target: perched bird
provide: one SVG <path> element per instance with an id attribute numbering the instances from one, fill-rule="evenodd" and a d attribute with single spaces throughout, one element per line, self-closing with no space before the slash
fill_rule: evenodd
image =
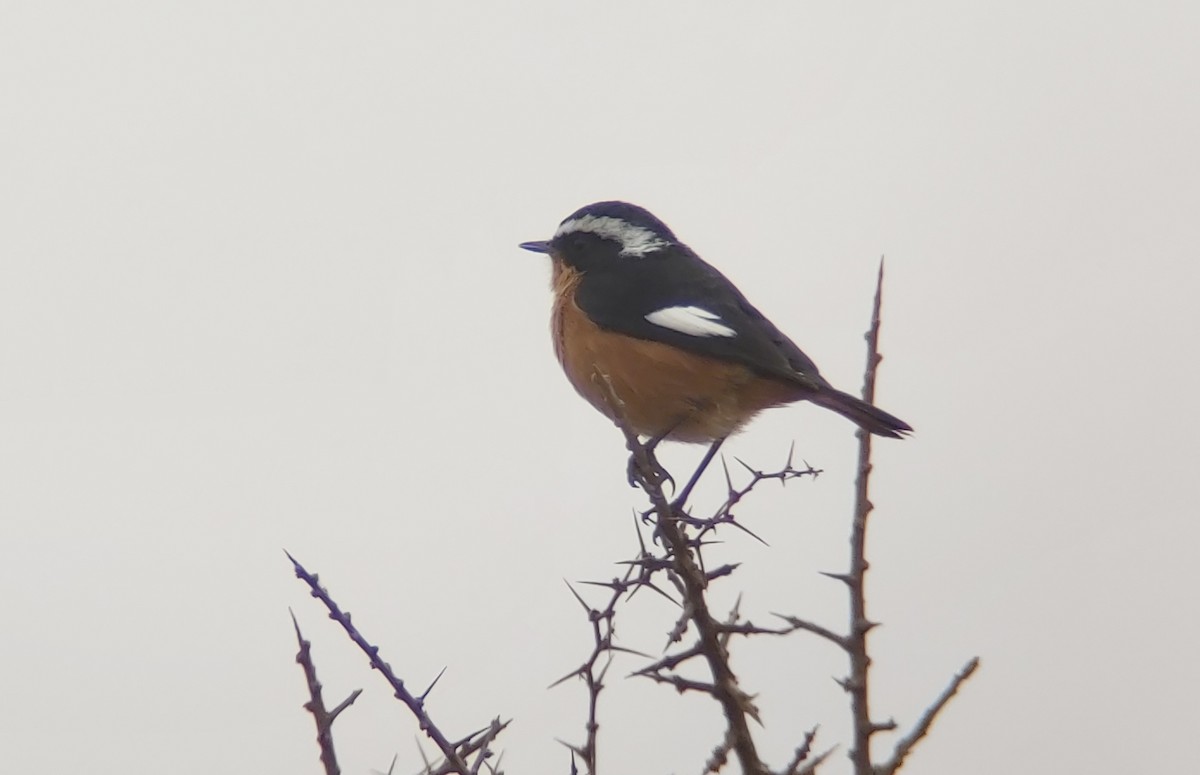
<path id="1" fill-rule="evenodd" d="M 654 443 L 664 439 L 717 445 L 765 409 L 804 400 L 835 411 L 874 434 L 898 438 L 913 429 L 902 420 L 830 385 L 820 374 L 815 364 L 726 278 L 681 242 L 663 222 L 642 207 L 617 201 L 589 204 L 563 220 L 550 240 L 521 243 L 520 248 L 549 255 L 552 260 L 552 330 L 555 353 L 574 389 L 598 410 L 613 419 L 613 411 L 598 380 L 603 375 L 622 404 L 628 426 Z"/>

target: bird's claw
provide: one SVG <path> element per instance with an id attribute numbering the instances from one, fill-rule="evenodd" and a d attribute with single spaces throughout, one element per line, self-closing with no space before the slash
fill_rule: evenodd
<path id="1" fill-rule="evenodd" d="M 676 489 L 676 483 L 671 475 L 657 460 L 651 448 L 645 449 L 650 471 L 646 471 L 638 464 L 636 455 L 630 455 L 627 467 L 627 478 L 631 487 L 639 487 L 645 491 L 651 486 L 661 487 L 665 484 L 670 483 L 672 495 Z"/>

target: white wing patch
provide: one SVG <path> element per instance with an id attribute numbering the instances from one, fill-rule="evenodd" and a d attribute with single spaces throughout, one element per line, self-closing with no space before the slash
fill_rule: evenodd
<path id="1" fill-rule="evenodd" d="M 622 245 L 621 256 L 639 258 L 669 245 L 669 243 L 651 230 L 644 227 L 634 225 L 616 217 L 584 215 L 564 222 L 557 229 L 555 237 L 571 233 L 585 232 L 618 242 Z"/>
<path id="2" fill-rule="evenodd" d="M 646 320 L 653 324 L 692 336 L 705 337 L 717 336 L 722 337 L 736 337 L 736 331 L 720 322 L 719 316 L 702 308 L 694 306 L 677 306 L 660 309 L 644 316 Z"/>

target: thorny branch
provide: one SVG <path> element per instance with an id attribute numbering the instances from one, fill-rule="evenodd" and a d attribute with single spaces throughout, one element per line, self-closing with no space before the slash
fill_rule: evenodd
<path id="1" fill-rule="evenodd" d="M 658 484 L 650 480 L 646 490 L 659 516 L 657 527 L 675 561 L 675 569 L 686 591 L 686 604 L 698 634 L 700 649 L 713 677 L 712 694 L 722 707 L 727 721 L 734 751 L 745 775 L 758 775 L 767 771 L 759 755 L 749 727 L 749 719 L 759 717 L 750 697 L 738 687 L 737 680 L 730 665 L 728 651 L 721 645 L 718 623 L 710 614 L 705 594 L 707 580 L 691 553 L 691 545 Z M 645 475 L 654 470 L 649 466 L 645 450 L 627 425 L 622 429 L 639 468 Z"/>
<path id="2" fill-rule="evenodd" d="M 869 567 L 866 551 L 868 519 L 874 507 L 869 496 L 872 436 L 861 427 L 857 433 L 859 443 L 855 489 L 854 514 L 851 533 L 850 569 L 846 574 L 825 574 L 844 583 L 850 593 L 850 632 L 839 642 L 849 655 L 851 674 L 839 682 L 850 696 L 853 727 L 853 743 L 848 755 L 852 762 L 855 775 L 876 775 L 894 772 L 902 763 L 904 758 L 928 730 L 937 714 L 978 665 L 978 658 L 973 659 L 935 704 L 925 713 L 915 730 L 898 744 L 895 756 L 888 764 L 877 767 L 872 764 L 871 741 L 873 734 L 897 728 L 894 721 L 879 722 L 872 720 L 869 705 L 869 673 L 871 662 L 867 646 L 867 635 L 877 624 L 868 618 L 866 599 L 866 574 Z M 862 399 L 873 404 L 877 369 L 882 359 L 878 346 L 880 326 L 884 266 L 881 258 L 869 329 L 866 334 L 867 356 Z M 831 633 L 816 633 L 833 641 Z M 793 620 L 791 625 L 796 626 L 800 620 Z"/>
<path id="3" fill-rule="evenodd" d="M 686 499 L 713 455 L 711 450 L 674 500 L 668 503 L 660 482 L 668 480 L 648 449 L 633 439 L 631 474 L 638 481 L 655 482 L 647 486 L 652 505 L 634 523 L 655 522 L 654 543 L 665 542 L 663 554 L 652 551 L 638 529 L 639 550 L 636 558 L 622 563 L 628 566 L 625 576 L 608 581 L 583 583 L 610 589 L 609 600 L 601 607 L 592 608 L 572 586 L 570 591 L 587 612 L 593 632 L 593 650 L 581 665 L 552 684 L 557 685 L 573 677 L 582 679 L 588 692 L 588 714 L 583 745 L 565 743 L 591 775 L 595 775 L 598 698 L 613 657 L 618 652 L 649 656 L 614 644 L 614 620 L 618 603 L 646 587 L 680 607 L 680 616 L 668 636 L 668 645 L 679 642 L 692 625 L 703 636 L 693 646 L 634 672 L 639 675 L 673 686 L 679 691 L 699 691 L 723 700 L 743 722 L 730 724 L 730 730 L 741 729 L 741 735 L 727 734 L 730 753 L 734 743 L 743 743 L 739 757 L 746 753 L 745 740 L 750 732 L 744 716 L 757 717 L 749 696 L 740 691 L 728 663 L 727 642 L 733 631 L 712 619 L 702 594 L 709 581 L 733 574 L 737 564 L 705 569 L 700 550 L 707 542 L 703 538 L 725 524 L 756 536 L 736 521 L 732 509 L 755 487 L 765 481 L 786 481 L 804 476 L 815 476 L 820 472 L 805 464 L 804 468 L 794 467 L 792 454 L 780 471 L 762 472 L 742 464 L 751 475 L 748 484 L 735 487 L 726 467 L 728 494 L 725 502 L 709 517 L 697 517 L 685 509 Z M 715 682 L 696 681 L 668 673 L 692 658 L 707 659 L 715 652 L 724 666 L 717 669 Z M 661 573 L 678 594 L 678 598 L 654 583 Z M 732 627 L 739 621 L 735 611 L 727 625 Z M 611 387 L 604 383 L 601 387 L 612 397 Z M 674 531 L 674 540 L 663 531 Z"/>
<path id="4" fill-rule="evenodd" d="M 647 656 L 614 644 L 616 607 L 622 598 L 643 586 L 657 590 L 651 580 L 652 571 L 638 561 L 650 557 L 638 531 L 641 550 L 637 559 L 630 563 L 623 578 L 615 578 L 608 582 L 584 582 L 610 589 L 611 593 L 606 606 L 602 609 L 591 608 L 569 583 L 570 592 L 587 612 L 593 635 L 593 650 L 581 666 L 553 683 L 552 687 L 576 677 L 584 681 L 588 695 L 588 717 L 585 726 L 585 742 L 581 746 L 560 741 L 584 761 L 588 774 L 596 772 L 599 697 L 614 653 L 621 652 Z"/>
<path id="5" fill-rule="evenodd" d="M 307 571 L 295 558 L 287 554 L 297 576 L 309 586 L 312 596 L 318 598 L 329 611 L 330 618 L 339 623 L 350 638 L 367 656 L 372 667 L 380 672 L 392 688 L 395 697 L 403 702 L 417 719 L 421 730 L 437 745 L 445 760 L 438 768 L 427 768 L 428 775 L 477 775 L 485 760 L 494 755 L 490 745 L 495 738 L 509 723 L 495 719 L 486 727 L 471 733 L 456 741 L 449 740 L 424 709 L 424 702 L 429 690 L 419 696 L 414 696 L 386 662 L 380 657 L 378 648 L 370 644 L 353 623 L 349 612 L 343 612 L 325 589 L 320 586 L 318 576 Z M 476 757 L 473 763 L 467 764 L 472 756 Z"/>
<path id="6" fill-rule="evenodd" d="M 870 736 L 884 728 L 870 719 L 868 684 L 870 661 L 867 648 L 867 634 L 876 625 L 867 618 L 866 605 L 865 576 L 869 566 L 866 557 L 866 541 L 868 517 L 873 508 L 869 498 L 872 437 L 865 429 L 857 430 L 859 445 L 855 491 L 855 501 L 851 535 L 850 570 L 840 578 L 848 587 L 850 598 L 850 630 L 844 644 L 850 658 L 850 675 L 841 684 L 850 695 L 853 724 L 853 742 L 849 753 L 856 775 L 866 775 L 871 772 Z M 877 368 L 882 359 L 878 351 L 878 341 L 882 295 L 883 265 L 881 261 L 870 324 L 867 334 L 867 363 L 864 376 L 863 400 L 873 404 Z"/>
<path id="7" fill-rule="evenodd" d="M 722 708 L 728 725 L 726 740 L 714 751 L 714 765 L 724 760 L 723 750 L 732 750 L 746 775 L 760 775 L 769 772 L 758 753 L 750 728 L 750 719 L 758 720 L 758 711 L 749 695 L 741 689 L 730 664 L 725 625 L 711 615 L 705 593 L 710 577 L 699 561 L 703 533 L 720 524 L 734 524 L 730 510 L 746 493 L 731 489 L 731 495 L 709 525 L 701 525 L 696 537 L 688 537 L 686 527 L 697 523 L 682 508 L 695 476 L 675 503 L 669 502 L 663 491 L 661 469 L 624 419 L 623 405 L 605 375 L 596 374 L 596 381 L 613 411 L 632 456 L 632 465 L 652 505 L 646 515 L 655 517 L 657 535 L 662 537 L 672 563 L 673 579 L 682 592 L 684 615 L 672 635 L 681 635 L 688 622 L 696 628 L 698 640 L 693 648 L 676 657 L 676 664 L 693 656 L 703 657 L 713 678 L 711 683 L 686 679 L 678 675 L 667 675 L 661 672 L 662 661 L 659 670 L 639 670 L 639 674 L 673 685 L 679 691 L 699 691 L 712 695 Z M 801 473 L 776 475 L 755 474 L 755 483 L 767 478 L 785 479 L 817 473 L 811 468 Z M 787 470 L 793 471 L 790 458 Z"/>
<path id="8" fill-rule="evenodd" d="M 902 765 L 907 756 L 921 739 L 927 734 L 933 722 L 942 709 L 957 692 L 961 685 L 975 672 L 979 665 L 979 660 L 976 656 L 967 663 L 930 707 L 924 712 L 910 733 L 898 741 L 891 759 L 883 764 L 874 767 L 872 775 L 893 775 Z"/>
<path id="9" fill-rule="evenodd" d="M 784 487 L 788 481 L 803 477 L 816 478 L 823 471 L 814 468 L 805 461 L 801 469 L 794 465 L 794 444 L 788 454 L 785 464 L 778 470 L 767 472 L 753 468 L 740 459 L 734 458 L 750 474 L 750 479 L 741 488 L 734 485 L 727 462 L 722 457 L 722 465 L 727 487 L 726 499 L 711 516 L 702 518 L 696 517 L 683 510 L 685 494 L 671 503 L 672 509 L 678 519 L 688 526 L 698 530 L 692 543 L 698 545 L 708 533 L 714 532 L 722 525 L 728 525 L 740 530 L 761 543 L 767 543 L 736 519 L 733 510 L 748 494 L 764 481 L 779 481 Z M 653 507 L 646 514 L 654 514 L 657 508 Z"/>
<path id="10" fill-rule="evenodd" d="M 317 676 L 311 653 L 311 642 L 304 638 L 293 612 L 292 619 L 299 646 L 296 661 L 303 669 L 310 698 L 304 707 L 312 714 L 317 728 L 317 739 L 320 751 L 320 758 L 327 775 L 339 775 L 340 771 L 335 752 L 332 735 L 332 724 L 341 712 L 354 703 L 363 690 L 357 689 L 332 710 L 328 710 L 325 705 L 322 692 L 322 686 Z"/>

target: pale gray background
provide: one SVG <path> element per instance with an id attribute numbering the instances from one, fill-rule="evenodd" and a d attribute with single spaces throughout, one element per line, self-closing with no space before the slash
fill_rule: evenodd
<path id="1" fill-rule="evenodd" d="M 889 257 L 880 403 L 917 426 L 913 441 L 879 444 L 872 582 L 878 713 L 908 723 L 971 654 L 985 664 L 910 763 L 913 773 L 1167 772 L 1191 763 L 1199 682 L 1195 513 L 1200 137 L 1200 14 L 1195 3 L 518 3 L 241 2 L 69 4 L 9 0 L 0 5 L 0 750 L 5 772 L 318 772 L 287 608 L 293 605 L 310 636 L 331 698 L 367 689 L 336 730 L 346 772 L 417 767 L 413 722 L 290 575 L 283 547 L 312 565 L 414 687 L 449 666 L 430 708 L 452 734 L 511 714 L 505 761 L 510 772 L 566 772 L 568 756 L 553 738 L 579 739 L 584 705 L 580 687 L 544 689 L 586 654 L 589 629 L 560 579 L 608 578 L 635 546 L 617 433 L 569 390 L 549 351 L 545 258 L 517 250 L 585 202 L 620 197 L 649 206 L 734 280 L 842 386 L 857 390 L 875 264 Z M 763 466 L 780 462 L 790 441 L 827 476 L 760 496 L 743 515 L 772 548 L 735 536 L 715 558 L 746 560 L 740 582 L 717 587 L 721 607 L 744 589 L 743 609 L 759 622 L 778 609 L 843 626 L 842 591 L 815 571 L 843 569 L 854 438 L 847 422 L 808 406 L 771 412 L 728 447 Z M 634 663 L 619 663 L 602 712 L 606 772 L 696 773 L 719 733 L 716 711 L 702 700 L 618 676 Z M 739 647 L 734 662 L 765 712 L 764 752 L 779 764 L 802 729 L 819 722 L 827 744 L 846 739 L 841 657 L 816 640 L 798 639 Z M 646 597 L 622 621 L 627 645 L 657 651 L 672 612 Z M 682 468 L 699 450 L 677 447 L 665 459 Z"/>

